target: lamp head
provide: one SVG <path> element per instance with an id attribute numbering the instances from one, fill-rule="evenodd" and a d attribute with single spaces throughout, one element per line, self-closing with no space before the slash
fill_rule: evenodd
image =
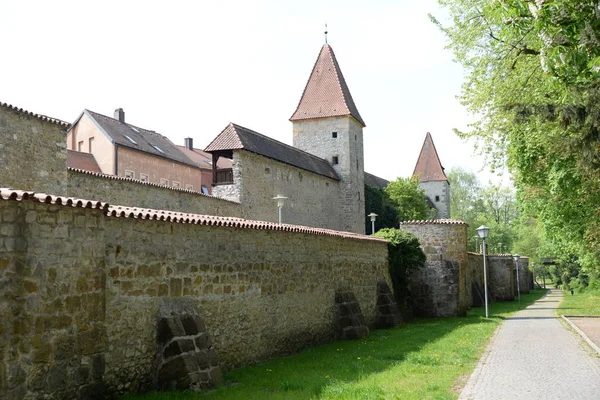
<path id="1" fill-rule="evenodd" d="M 372 212 L 373 213 L 371 213 L 368 215 L 366 216 L 370 217 L 370 221 L 374 222 L 375 221 L 377 216 L 379 215 L 377 214 L 376 214 Z"/>
<path id="2" fill-rule="evenodd" d="M 480 238 L 485 239 L 489 236 L 489 234 L 490 228 L 484 225 L 483 225 L 476 229 L 476 230 Z"/>
<path id="3" fill-rule="evenodd" d="M 277 196 L 273 198 L 273 200 L 277 200 L 277 205 L 279 208 L 283 208 L 285 201 L 288 198 L 280 194 L 277 195 Z"/>
<path id="4" fill-rule="evenodd" d="M 514 254 L 513 257 L 514 261 L 517 262 L 518 262 L 519 258 L 520 260 L 520 255 L 518 254 Z"/>

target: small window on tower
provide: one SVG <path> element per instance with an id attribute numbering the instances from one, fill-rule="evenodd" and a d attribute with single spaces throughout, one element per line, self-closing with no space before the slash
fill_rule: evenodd
<path id="1" fill-rule="evenodd" d="M 332 159 L 332 164 L 335 165 L 339 164 L 339 157 L 337 156 L 333 156 Z"/>
<path id="2" fill-rule="evenodd" d="M 440 201 L 440 196 L 438 195 L 435 196 L 435 201 L 438 202 Z"/>
<path id="3" fill-rule="evenodd" d="M 332 132 L 332 138 L 337 138 L 338 133 L 336 132 Z"/>

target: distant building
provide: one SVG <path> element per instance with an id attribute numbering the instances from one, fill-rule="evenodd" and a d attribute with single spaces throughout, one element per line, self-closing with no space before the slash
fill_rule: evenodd
<path id="1" fill-rule="evenodd" d="M 94 155 L 91 153 L 87 153 L 71 150 L 67 150 L 67 167 L 96 173 L 103 173 L 95 159 Z"/>
<path id="2" fill-rule="evenodd" d="M 200 149 L 193 147 L 193 138 L 185 138 L 185 146 L 177 145 L 177 146 L 186 156 L 196 164 L 201 171 L 201 190 L 197 190 L 205 194 L 212 194 L 213 175 L 212 164 L 212 155 Z M 231 171 L 232 167 L 232 160 L 223 157 L 218 159 L 218 168 L 222 171 Z"/>
<path id="3" fill-rule="evenodd" d="M 67 148 L 73 151 L 89 153 L 93 155 L 102 173 L 144 181 L 177 188 L 200 191 L 202 186 L 201 171 L 197 165 L 166 137 L 156 132 L 138 127 L 125 122 L 125 112 L 120 108 L 115 111 L 113 118 L 87 110 L 83 111 L 67 132 Z"/>
<path id="4" fill-rule="evenodd" d="M 450 218 L 450 192 L 449 183 L 441 163 L 430 133 L 427 132 L 421 151 L 414 170 L 413 175 L 419 179 L 420 185 L 424 190 L 430 205 L 436 208 L 436 218 Z"/>

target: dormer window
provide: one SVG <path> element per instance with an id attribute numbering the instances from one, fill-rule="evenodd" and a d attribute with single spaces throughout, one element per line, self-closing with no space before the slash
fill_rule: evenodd
<path id="1" fill-rule="evenodd" d="M 132 126 L 130 126 L 131 129 L 136 132 L 139 133 L 139 130 L 136 128 Z"/>

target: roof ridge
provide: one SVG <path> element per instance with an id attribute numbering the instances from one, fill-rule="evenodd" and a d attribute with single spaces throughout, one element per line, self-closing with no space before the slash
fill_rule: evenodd
<path id="1" fill-rule="evenodd" d="M 266 138 L 266 139 L 276 143 L 284 146 L 295 151 L 303 153 L 308 155 L 313 158 L 317 159 L 321 161 L 324 161 L 328 163 L 328 160 L 324 159 L 306 151 L 302 150 L 298 148 L 287 144 L 265 135 L 257 132 L 253 130 L 234 123 L 230 123 L 235 127 L 236 126 L 251 132 L 262 137 Z"/>
<path id="2" fill-rule="evenodd" d="M 0 102 L 0 107 L 4 107 L 19 113 L 35 117 L 43 121 L 69 128 L 71 125 L 71 123 L 55 118 L 40 114 L 35 113 L 22 108 L 17 107 L 5 102 Z"/>
<path id="3" fill-rule="evenodd" d="M 167 137 L 155 131 L 140 127 L 140 126 L 135 125 L 125 122 L 120 121 L 120 120 L 113 117 L 108 116 L 104 114 L 100 113 L 88 109 L 84 109 L 93 114 L 94 114 L 107 118 L 111 119 L 122 124 L 139 129 L 146 132 L 160 135 L 166 138 Z"/>

